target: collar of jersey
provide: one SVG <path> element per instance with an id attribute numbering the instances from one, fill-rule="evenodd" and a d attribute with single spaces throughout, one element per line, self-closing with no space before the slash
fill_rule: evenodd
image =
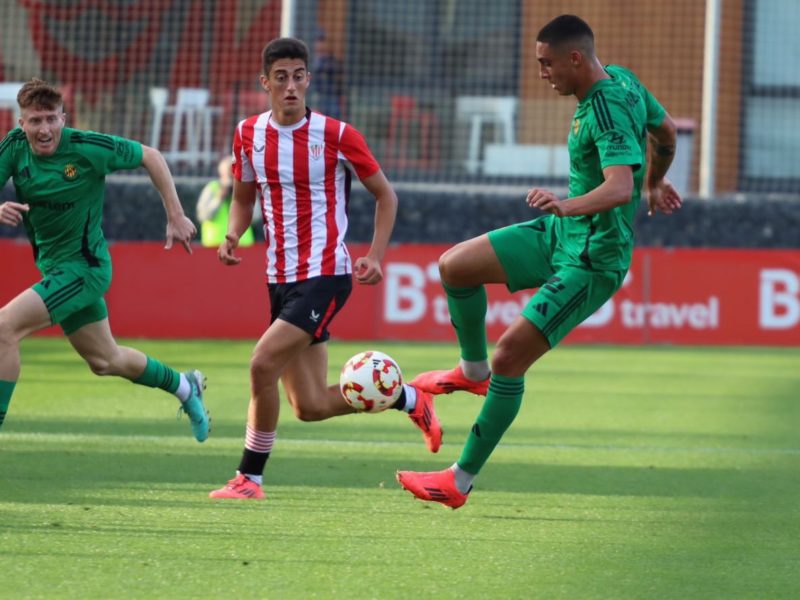
<path id="1" fill-rule="evenodd" d="M 595 82 L 584 97 L 578 104 L 580 105 L 584 104 L 589 101 L 594 94 L 600 89 L 607 86 L 612 85 L 617 81 L 617 78 L 611 73 L 606 70 L 605 72 L 610 77 L 605 79 L 601 79 Z"/>
<path id="2" fill-rule="evenodd" d="M 276 122 L 272 117 L 273 113 L 270 110 L 269 117 L 269 122 L 270 126 L 278 130 L 283 131 L 293 131 L 302 127 L 308 123 L 309 117 L 308 110 L 304 117 L 296 123 L 291 125 L 281 125 Z"/>

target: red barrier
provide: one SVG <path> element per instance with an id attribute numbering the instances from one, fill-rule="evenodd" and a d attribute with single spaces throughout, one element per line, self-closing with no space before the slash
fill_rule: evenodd
<path id="1" fill-rule="evenodd" d="M 568 337 L 567 342 L 714 344 L 800 345 L 800 250 L 636 249 L 633 266 L 620 292 Z M 260 247 L 241 249 L 242 264 L 227 268 L 218 263 L 215 250 L 196 247 L 191 257 L 177 247 L 167 253 L 158 243 L 113 243 L 114 277 L 107 299 L 115 335 L 163 338 L 257 338 L 268 323 L 268 304 L 264 276 L 264 250 Z M 455 340 L 449 322 L 446 301 L 438 280 L 437 259 L 448 245 L 393 245 L 384 260 L 385 281 L 378 287 L 355 286 L 351 299 L 332 325 L 332 334 L 338 339 Z M 27 243 L 3 240 L 0 244 L 3 265 L 0 286 L 0 305 L 39 279 Z M 490 340 L 496 340 L 530 297 L 530 292 L 509 293 L 501 286 L 488 286 L 489 298 L 487 325 Z M 367 249 L 365 245 L 349 246 L 354 258 Z"/>

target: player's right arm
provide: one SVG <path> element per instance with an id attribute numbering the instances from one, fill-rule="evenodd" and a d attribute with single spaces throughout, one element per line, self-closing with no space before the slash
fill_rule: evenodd
<path id="1" fill-rule="evenodd" d="M 28 212 L 29 206 L 25 204 L 21 204 L 13 201 L 8 201 L 0 204 L 0 224 L 8 225 L 14 227 L 18 225 L 23 220 L 23 214 Z"/>
<path id="2" fill-rule="evenodd" d="M 29 210 L 29 205 L 11 201 L 0 203 L 0 224 L 16 227 L 23 219 L 23 214 Z M 7 142 L 8 135 L 0 146 L 0 189 L 4 186 L 7 180 L 11 177 L 12 171 L 13 152 Z"/>
<path id="3" fill-rule="evenodd" d="M 228 222 L 228 232 L 218 250 L 219 261 L 227 265 L 235 265 L 242 261 L 240 257 L 235 256 L 234 252 L 238 245 L 240 237 L 249 228 L 252 218 L 257 191 L 257 183 L 253 181 L 241 181 L 234 177 L 233 188 L 233 193 Z"/>
<path id="4" fill-rule="evenodd" d="M 246 150 L 243 138 L 243 128 L 246 121 L 241 121 L 234 131 L 232 147 L 232 168 L 233 192 L 228 221 L 228 230 L 224 240 L 218 250 L 218 258 L 224 265 L 235 265 L 240 263 L 242 258 L 235 256 L 234 251 L 238 246 L 240 237 L 249 227 L 253 217 L 253 210 L 257 193 L 257 182 L 255 173 Z M 248 143 L 252 143 L 252 128 L 247 135 Z"/>

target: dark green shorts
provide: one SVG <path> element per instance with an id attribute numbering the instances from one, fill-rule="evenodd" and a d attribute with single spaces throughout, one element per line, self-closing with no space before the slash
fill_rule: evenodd
<path id="1" fill-rule="evenodd" d="M 616 291 L 622 283 L 626 271 L 605 271 L 593 270 L 580 266 L 552 263 L 557 241 L 553 228 L 553 217 L 545 216 L 531 221 L 517 224 L 489 232 L 488 237 L 506 273 L 509 290 L 513 292 L 525 289 L 539 288 L 523 309 L 522 315 L 533 323 L 544 335 L 552 348 L 556 345 L 572 330 L 603 305 Z"/>
<path id="2" fill-rule="evenodd" d="M 87 324 L 105 319 L 109 315 L 103 297 L 111 283 L 111 264 L 103 261 L 99 266 L 91 267 L 82 262 L 69 262 L 61 264 L 47 272 L 42 280 L 33 285 L 32 289 L 41 297 L 47 308 L 52 323 L 60 325 L 65 334 L 69 335 Z"/>

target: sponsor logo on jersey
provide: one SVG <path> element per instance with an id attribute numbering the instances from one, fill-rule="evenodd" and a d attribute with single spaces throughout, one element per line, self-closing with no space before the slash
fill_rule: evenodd
<path id="1" fill-rule="evenodd" d="M 309 153 L 312 159 L 315 160 L 319 159 L 323 155 L 324 151 L 325 144 L 324 143 L 320 144 L 313 144 L 309 145 Z"/>
<path id="2" fill-rule="evenodd" d="M 63 176 L 65 180 L 69 181 L 73 181 L 77 178 L 78 174 L 77 167 L 69 162 L 64 168 L 63 172 Z"/>
<path id="3" fill-rule="evenodd" d="M 624 135 L 620 133 L 614 132 L 608 137 L 609 143 L 606 148 L 606 156 L 610 157 L 622 155 L 632 151 L 631 145 L 627 144 Z"/>
<path id="4" fill-rule="evenodd" d="M 28 203 L 33 208 L 40 208 L 52 211 L 61 212 L 65 212 L 74 209 L 76 204 L 76 201 L 68 202 L 60 202 L 45 200 L 41 200 L 33 201 L 33 200 Z"/>

